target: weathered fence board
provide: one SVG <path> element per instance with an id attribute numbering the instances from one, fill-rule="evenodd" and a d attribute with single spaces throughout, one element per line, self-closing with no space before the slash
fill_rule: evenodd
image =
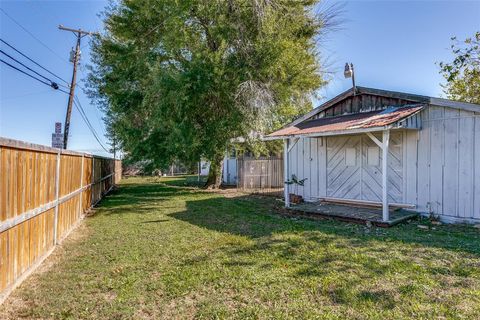
<path id="1" fill-rule="evenodd" d="M 268 194 L 282 194 L 284 185 L 283 159 L 274 157 L 262 158 L 257 159 L 253 158 L 241 158 L 237 160 L 237 188 L 244 191 L 248 192 Z"/>
<path id="2" fill-rule="evenodd" d="M 106 194 L 121 177 L 121 161 L 64 150 L 56 149 L 8 139 L 0 138 L 0 302 L 37 266 L 50 254 L 56 244 L 64 238 L 78 223 L 86 212 Z"/>

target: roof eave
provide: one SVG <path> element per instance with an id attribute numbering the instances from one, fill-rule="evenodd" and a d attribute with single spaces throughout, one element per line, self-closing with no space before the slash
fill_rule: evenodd
<path id="1" fill-rule="evenodd" d="M 381 131 L 392 129 L 405 129 L 401 127 L 397 127 L 392 124 L 392 125 L 383 126 L 367 128 L 352 129 L 338 130 L 333 131 L 321 132 L 306 134 L 298 134 L 284 135 L 278 136 L 264 137 L 264 141 L 280 140 L 294 138 L 311 138 L 328 136 L 343 135 L 363 133 Z"/>
<path id="2" fill-rule="evenodd" d="M 431 97 L 429 103 L 432 105 L 442 107 L 448 107 L 452 108 L 457 109 L 480 113 L 480 105 L 476 104 L 458 101 L 456 101 L 440 98 Z"/>

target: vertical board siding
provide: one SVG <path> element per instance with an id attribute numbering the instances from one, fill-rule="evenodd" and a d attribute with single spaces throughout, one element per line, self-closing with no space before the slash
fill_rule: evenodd
<path id="1" fill-rule="evenodd" d="M 310 140 L 312 139 L 306 138 L 303 141 L 304 152 L 303 161 L 303 168 L 304 168 L 302 177 L 299 179 L 306 179 L 304 182 L 304 186 L 300 188 L 304 189 L 303 190 L 303 194 L 305 199 L 310 199 L 311 197 L 311 184 L 312 180 L 311 173 L 311 147 Z"/>
<path id="2" fill-rule="evenodd" d="M 466 112 L 460 112 L 459 125 L 461 129 L 459 133 L 459 146 L 458 150 L 459 154 L 459 168 L 458 166 L 459 184 L 458 212 L 457 216 L 465 218 L 469 218 L 473 217 L 473 177 L 472 172 L 473 174 L 474 136 L 474 117 L 467 117 Z"/>
<path id="3" fill-rule="evenodd" d="M 458 160 L 459 125 L 458 120 L 459 114 L 459 110 L 446 108 L 445 113 L 444 126 L 444 160 L 443 183 L 443 206 L 442 214 L 453 215 L 457 215 L 458 191 Z"/>
<path id="4" fill-rule="evenodd" d="M 429 183 L 430 187 L 429 198 L 430 210 L 443 214 L 443 179 L 444 157 L 444 148 L 445 144 L 444 133 L 444 112 L 443 108 L 431 108 L 429 114 L 429 119 L 431 120 L 429 128 L 430 132 L 430 181 Z"/>
<path id="5" fill-rule="evenodd" d="M 474 163 L 475 165 L 473 169 L 474 170 L 473 175 L 474 179 L 473 183 L 474 189 L 474 198 L 473 219 L 480 219 L 480 164 L 479 166 L 480 160 L 480 112 L 475 119 L 474 128 L 475 126 L 474 135 Z"/>
<path id="6" fill-rule="evenodd" d="M 417 178 L 418 190 L 417 211 L 424 213 L 430 213 L 447 218 L 453 218 L 459 221 L 478 221 L 480 217 L 480 180 L 479 176 L 480 168 L 480 132 L 478 128 L 480 120 L 479 115 L 472 112 L 444 107 L 430 106 L 421 113 L 423 124 L 419 133 L 418 146 L 418 159 Z"/>
<path id="7" fill-rule="evenodd" d="M 423 213 L 431 213 L 452 221 L 480 222 L 480 113 L 430 105 L 419 114 L 422 124 L 421 130 L 392 130 L 389 150 L 388 171 L 388 197 L 390 202 L 415 205 L 417 211 Z M 368 165 L 367 157 L 368 147 L 376 147 L 375 143 L 365 135 L 343 135 L 314 138 L 300 138 L 288 154 L 289 163 L 288 178 L 294 173 L 300 179 L 307 178 L 304 188 L 298 187 L 298 193 L 308 200 L 324 197 L 381 201 L 381 165 Z M 346 148 L 354 148 L 356 155 L 356 165 L 346 165 Z M 295 186 L 290 186 L 290 192 L 294 192 Z"/>
<path id="8" fill-rule="evenodd" d="M 240 158 L 236 160 L 237 174 L 237 188 L 247 192 L 267 194 L 276 194 L 280 195 L 283 191 L 284 185 L 283 159 L 276 157 L 270 157 L 266 158 Z"/>
<path id="9" fill-rule="evenodd" d="M 319 183 L 318 181 L 319 191 L 319 197 L 327 197 L 327 174 L 326 170 L 327 162 L 327 147 L 326 138 L 321 138 L 317 139 L 318 161 L 318 175 Z"/>
<path id="10" fill-rule="evenodd" d="M 407 130 L 405 133 L 404 149 L 405 151 L 404 160 L 405 158 L 404 169 L 404 187 L 405 185 L 404 194 L 404 200 L 406 204 L 410 204 L 415 205 L 417 202 L 417 197 L 418 193 L 417 186 L 417 144 L 419 135 L 419 131 Z"/>
<path id="11" fill-rule="evenodd" d="M 310 171 L 309 175 L 310 183 L 310 199 L 320 198 L 319 191 L 319 173 L 318 160 L 319 156 L 318 145 L 318 140 L 320 139 L 314 138 L 309 139 L 310 145 Z"/>
<path id="12" fill-rule="evenodd" d="M 419 139 L 417 145 L 417 187 L 418 193 L 417 198 L 417 210 L 425 212 L 430 212 L 431 208 L 430 203 L 430 150 L 431 152 L 430 143 L 430 138 L 431 122 L 428 117 L 430 107 L 421 112 L 422 124 L 422 130 L 419 131 Z"/>
<path id="13" fill-rule="evenodd" d="M 0 194 L 0 303 L 16 284 L 50 252 L 56 243 L 67 235 L 94 203 L 100 199 L 122 176 L 121 161 L 69 152 L 60 155 L 59 200 L 56 199 L 56 174 L 58 150 L 0 138 Z M 57 239 L 55 239 L 55 205 L 58 205 Z M 94 162 L 96 173 L 92 175 Z M 96 195 L 92 197 L 92 190 Z"/>

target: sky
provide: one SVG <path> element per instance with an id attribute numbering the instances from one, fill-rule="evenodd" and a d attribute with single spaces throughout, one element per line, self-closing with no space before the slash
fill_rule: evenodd
<path id="1" fill-rule="evenodd" d="M 327 85 L 319 90 L 321 99 L 315 101 L 316 105 L 331 98 L 351 87 L 351 79 L 344 79 L 343 72 L 345 62 L 354 63 L 356 85 L 433 96 L 443 96 L 441 85 L 443 81 L 436 62 L 453 60 L 449 49 L 452 35 L 462 40 L 480 30 L 480 1 L 351 1 L 341 2 L 342 8 L 340 30 L 333 30 L 324 37 L 319 45 L 321 63 L 329 81 Z M 73 66 L 68 60 L 70 50 L 75 44 L 75 38 L 72 33 L 58 30 L 58 24 L 90 31 L 101 31 L 103 23 L 99 15 L 107 4 L 107 1 L 7 1 L 0 0 L 0 38 L 70 83 Z M 50 145 L 55 121 L 64 123 L 68 96 L 34 80 L 0 63 L 0 136 L 39 144 Z M 90 63 L 88 38 L 84 38 L 82 44 L 82 55 L 78 76 L 80 85 L 76 92 L 87 116 L 104 146 L 108 148 L 102 112 L 93 104 L 83 91 L 87 74 L 86 66 Z M 83 121 L 78 111 L 73 108 L 69 138 L 69 149 L 107 155 Z M 2 43 L 0 48 L 8 53 L 14 53 Z M 331 0 L 324 6 L 336 3 Z M 3 60 L 8 61 L 5 56 L 0 56 Z"/>

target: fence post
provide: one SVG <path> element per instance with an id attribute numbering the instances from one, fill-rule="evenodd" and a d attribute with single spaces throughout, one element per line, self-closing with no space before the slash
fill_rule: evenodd
<path id="1" fill-rule="evenodd" d="M 56 192 L 55 196 L 56 202 L 55 202 L 54 223 L 54 245 L 58 244 L 58 223 L 59 205 L 60 173 L 61 150 L 62 149 L 59 149 L 57 153 L 56 167 L 55 186 L 55 192 Z"/>
<path id="2" fill-rule="evenodd" d="M 94 196 L 95 174 L 95 158 L 92 154 L 92 171 L 91 188 L 91 200 L 90 207 L 92 207 L 94 202 Z"/>
<path id="3" fill-rule="evenodd" d="M 84 156 L 82 153 L 81 164 L 81 173 L 80 190 L 80 197 L 79 206 L 80 204 L 79 213 L 79 218 L 83 213 L 83 186 L 84 168 Z"/>

